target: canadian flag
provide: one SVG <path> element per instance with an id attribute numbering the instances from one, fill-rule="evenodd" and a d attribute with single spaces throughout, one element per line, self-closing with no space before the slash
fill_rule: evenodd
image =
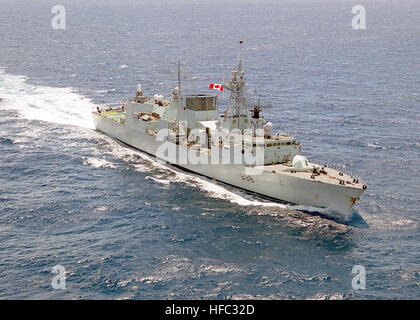
<path id="1" fill-rule="evenodd" d="M 220 84 L 211 83 L 209 87 L 209 88 L 214 90 L 223 91 L 223 86 Z"/>

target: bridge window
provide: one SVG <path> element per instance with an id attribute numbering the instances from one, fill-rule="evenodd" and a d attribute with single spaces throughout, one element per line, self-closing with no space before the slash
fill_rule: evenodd
<path id="1" fill-rule="evenodd" d="M 198 96 L 190 96 L 186 98 L 186 108 L 190 110 L 199 111 L 217 110 L 217 97 L 213 96 L 200 96 L 196 95 Z"/>

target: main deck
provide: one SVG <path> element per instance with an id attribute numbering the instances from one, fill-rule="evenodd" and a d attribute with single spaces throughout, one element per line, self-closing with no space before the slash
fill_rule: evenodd
<path id="1" fill-rule="evenodd" d="M 125 122 L 126 114 L 124 111 L 114 110 L 113 111 L 97 112 L 93 112 L 96 114 L 104 117 L 114 121 L 121 124 Z"/>
<path id="2" fill-rule="evenodd" d="M 264 171 L 270 172 L 276 174 L 280 173 L 289 176 L 313 181 L 318 182 L 330 184 L 335 184 L 357 189 L 365 189 L 366 187 L 364 183 L 344 173 L 334 169 L 326 167 L 322 167 L 314 172 L 313 170 L 303 170 L 299 171 L 293 170 L 293 166 L 286 164 L 274 164 L 270 165 L 264 165 Z"/>

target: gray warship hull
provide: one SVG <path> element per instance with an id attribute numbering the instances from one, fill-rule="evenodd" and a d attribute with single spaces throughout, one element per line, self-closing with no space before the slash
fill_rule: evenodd
<path id="1" fill-rule="evenodd" d="M 180 62 L 178 66 L 178 86 L 173 91 L 173 97 L 167 101 L 160 95 L 156 95 L 152 98 L 144 96 L 141 85 L 138 86 L 135 98 L 116 109 L 108 108 L 104 111 L 97 107 L 97 111 L 92 113 L 96 129 L 126 144 L 184 169 L 227 184 L 275 199 L 314 208 L 327 208 L 327 212 L 346 220 L 350 218 L 349 211 L 367 187 L 355 178 L 333 169 L 312 163 L 305 157 L 301 155 L 301 144 L 293 137 L 286 134 L 271 134 L 272 123 L 264 120 L 260 113 L 264 106 L 260 104 L 260 100 L 249 110 L 250 105 L 245 102 L 245 86 L 244 70 L 240 59 L 237 70 L 233 70 L 231 80 L 224 84 L 210 84 L 210 89 L 222 90 L 226 89 L 231 92 L 226 111 L 219 115 L 217 95 L 201 94 L 181 95 Z"/>
<path id="2" fill-rule="evenodd" d="M 260 173 L 256 175 L 247 175 L 246 168 L 243 164 L 201 164 L 179 163 L 165 157 L 163 160 L 189 171 L 267 197 L 299 205 L 307 206 L 311 212 L 315 208 L 324 208 L 323 213 L 346 220 L 351 218 L 349 211 L 364 192 L 362 185 L 358 186 L 353 185 L 343 185 L 338 182 L 344 179 L 351 180 L 352 178 L 336 170 L 328 168 L 328 177 L 324 179 L 321 175 L 314 180 L 310 173 L 306 171 L 302 172 L 290 171 L 290 166 L 280 163 L 260 166 Z M 116 120 L 99 113 L 93 112 L 93 119 L 97 130 L 128 145 L 158 158 L 157 151 L 163 143 L 172 143 L 167 141 L 157 141 L 155 134 L 151 134 L 127 125 L 125 122 Z M 191 151 L 188 147 L 181 144 L 173 143 L 173 147 L 181 153 Z M 336 179 L 336 183 L 330 183 L 331 179 Z"/>

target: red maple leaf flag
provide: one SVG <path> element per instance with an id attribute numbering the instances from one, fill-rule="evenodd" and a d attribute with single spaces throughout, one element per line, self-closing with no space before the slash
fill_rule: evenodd
<path id="1" fill-rule="evenodd" d="M 223 87 L 222 84 L 211 83 L 209 87 L 210 89 L 214 90 L 223 91 Z"/>

